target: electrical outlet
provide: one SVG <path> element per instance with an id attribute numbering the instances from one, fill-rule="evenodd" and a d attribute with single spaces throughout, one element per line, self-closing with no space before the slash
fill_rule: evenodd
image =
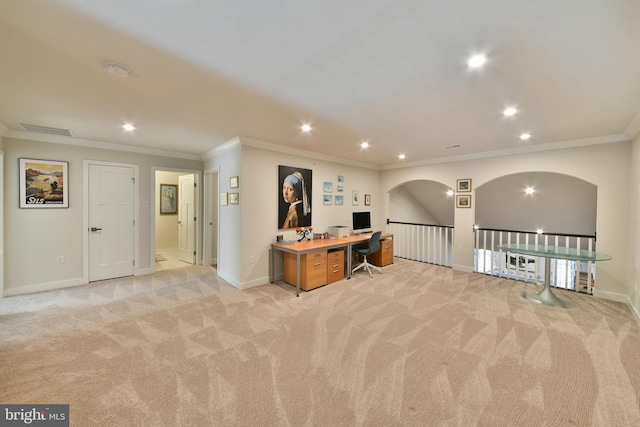
<path id="1" fill-rule="evenodd" d="M 64 256 L 57 256 L 56 259 L 56 264 L 60 265 L 65 263 L 65 259 Z"/>

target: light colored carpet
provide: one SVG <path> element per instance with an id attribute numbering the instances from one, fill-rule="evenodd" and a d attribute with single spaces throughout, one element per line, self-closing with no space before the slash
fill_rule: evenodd
<path id="1" fill-rule="evenodd" d="M 72 426 L 504 426 L 640 426 L 640 328 L 629 309 L 621 304 L 558 290 L 561 295 L 579 304 L 575 310 L 552 309 L 521 299 L 522 290 L 536 290 L 532 285 L 398 259 L 372 280 L 366 273 L 295 297 L 295 289 L 283 283 L 239 291 L 219 280 L 211 267 L 191 267 L 161 272 L 150 276 L 114 280 L 64 290 L 0 299 L 0 403 L 69 403 Z"/>

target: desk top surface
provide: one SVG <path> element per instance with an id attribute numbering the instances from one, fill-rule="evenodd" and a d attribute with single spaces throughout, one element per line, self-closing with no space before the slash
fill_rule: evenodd
<path id="1" fill-rule="evenodd" d="M 507 244 L 498 246 L 499 249 L 516 253 L 535 256 L 581 261 L 602 261 L 611 260 L 612 256 L 600 252 L 556 246 L 549 246 L 530 244 Z"/>
<path id="2" fill-rule="evenodd" d="M 348 246 L 350 244 L 369 241 L 373 233 L 365 233 L 367 234 L 352 235 L 341 238 L 317 239 L 299 241 L 279 242 L 272 242 L 271 245 L 274 248 L 289 252 L 308 252 L 316 250 L 335 248 Z M 382 233 L 381 239 L 394 237 L 392 233 Z"/>

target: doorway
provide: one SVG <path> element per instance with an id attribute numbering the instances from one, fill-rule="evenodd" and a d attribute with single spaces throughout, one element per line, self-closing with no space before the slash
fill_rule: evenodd
<path id="1" fill-rule="evenodd" d="M 198 232 L 198 201 L 199 197 L 198 190 L 199 174 L 193 171 L 162 170 L 156 167 L 153 171 L 154 204 L 154 214 L 152 215 L 154 235 L 153 256 L 152 264 L 156 272 L 194 265 L 198 263 L 198 250 L 200 238 Z M 169 202 L 170 207 L 175 205 L 175 209 L 166 209 L 167 201 L 166 196 L 160 189 L 174 188 L 175 200 Z"/>
<path id="2" fill-rule="evenodd" d="M 89 282 L 134 275 L 135 266 L 136 228 L 135 218 L 136 214 L 135 205 L 137 166 L 133 165 L 86 161 L 84 167 L 84 178 L 88 184 L 85 188 L 85 213 L 84 217 L 85 233 L 84 245 L 85 282 Z"/>

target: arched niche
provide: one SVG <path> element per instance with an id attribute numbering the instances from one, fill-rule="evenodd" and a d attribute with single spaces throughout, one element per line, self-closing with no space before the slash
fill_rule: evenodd
<path id="1" fill-rule="evenodd" d="M 449 226 L 454 224 L 454 196 L 446 194 L 453 189 L 439 182 L 428 180 L 414 180 L 402 184 L 389 191 L 389 219 L 393 221 L 434 225 L 445 225 Z"/>
<path id="2" fill-rule="evenodd" d="M 500 229 L 524 231 L 535 231 L 541 228 L 545 233 L 564 234 L 595 235 L 596 229 L 597 201 L 597 186 L 586 181 L 567 175 L 548 172 L 522 172 L 497 178 L 483 184 L 475 189 L 475 224 L 484 229 Z M 533 188 L 533 193 L 527 195 L 526 188 Z"/>

